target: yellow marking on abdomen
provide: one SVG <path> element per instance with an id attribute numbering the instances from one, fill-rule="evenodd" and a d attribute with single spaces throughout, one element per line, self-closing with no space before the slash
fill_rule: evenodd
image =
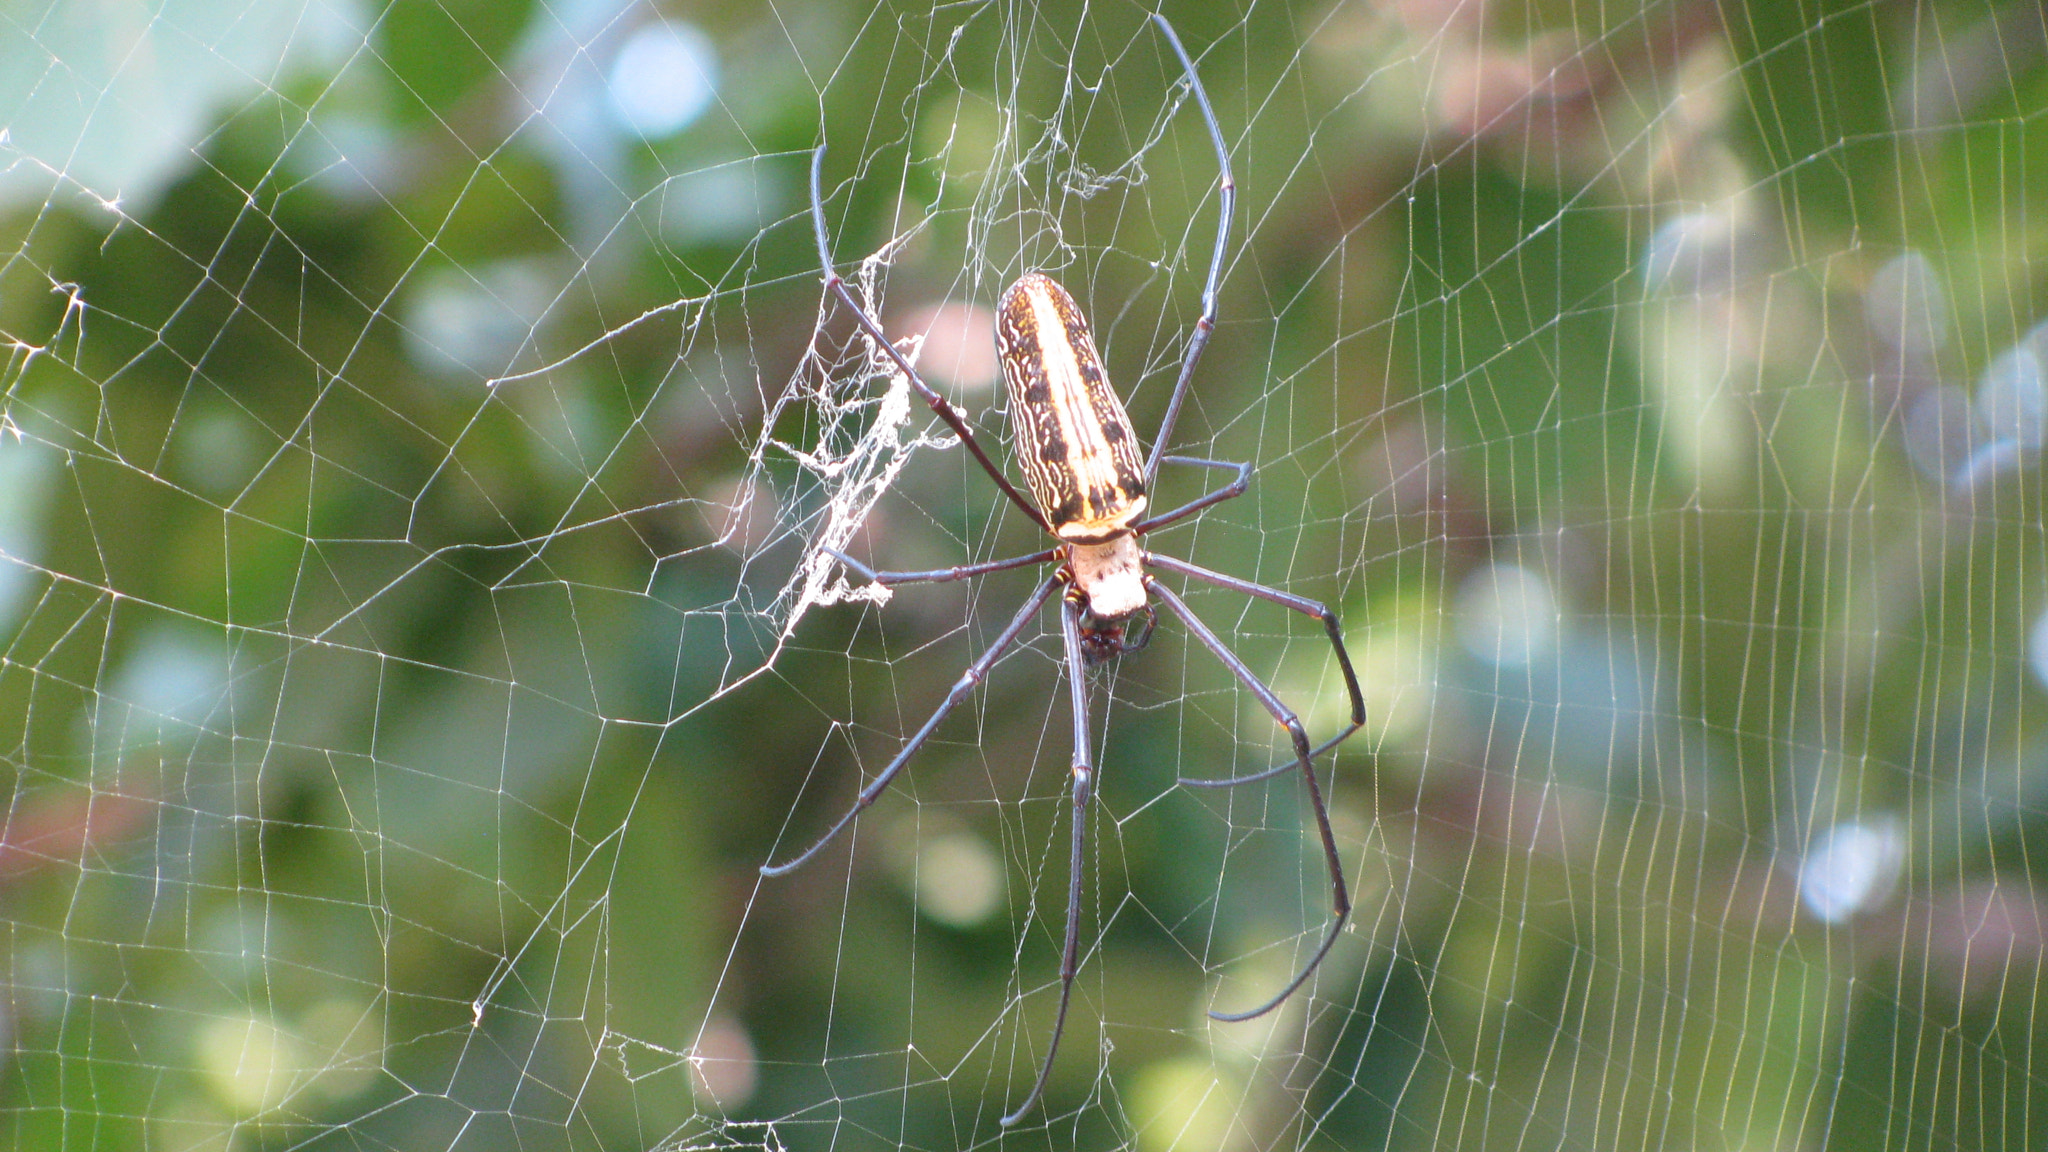
<path id="1" fill-rule="evenodd" d="M 1010 390 L 1017 451 L 1035 497 L 1060 538 L 1080 541 L 1099 540 L 1120 533 L 1147 505 L 1135 434 L 1125 410 L 1109 384 L 1088 326 L 1070 295 L 1050 277 L 1034 272 L 1022 277 L 1005 292 L 999 304 L 998 350 Z"/>

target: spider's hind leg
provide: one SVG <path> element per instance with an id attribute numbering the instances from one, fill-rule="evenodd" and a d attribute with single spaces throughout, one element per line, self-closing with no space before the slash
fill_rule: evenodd
<path id="1" fill-rule="evenodd" d="M 895 344 L 890 341 L 875 318 L 857 301 L 832 262 L 821 193 L 822 169 L 826 146 L 821 143 L 813 152 L 810 174 L 811 211 L 814 234 L 826 287 L 846 305 L 863 331 L 890 359 L 929 408 L 948 425 L 1004 495 L 1034 523 L 1050 531 L 1050 526 L 1042 513 L 1006 477 L 986 453 L 958 408 L 926 384 Z"/>
<path id="2" fill-rule="evenodd" d="M 1214 112 L 1195 65 L 1165 15 L 1155 12 L 1152 18 L 1182 66 L 1190 92 L 1206 128 L 1218 162 L 1218 218 L 1217 229 L 1201 297 L 1203 309 L 1184 354 L 1182 364 L 1146 466 L 1145 476 L 1148 489 L 1154 484 L 1196 367 L 1215 327 L 1218 313 L 1217 295 L 1235 202 L 1235 181 L 1230 167 L 1228 150 Z"/>

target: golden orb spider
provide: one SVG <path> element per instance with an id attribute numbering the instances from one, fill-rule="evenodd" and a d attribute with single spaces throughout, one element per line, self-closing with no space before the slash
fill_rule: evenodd
<path id="1" fill-rule="evenodd" d="M 1151 17 L 1180 61 L 1220 163 L 1219 222 L 1198 319 L 1149 457 L 1140 465 L 1135 434 L 1124 407 L 1109 385 L 1086 320 L 1067 291 L 1042 272 L 1027 273 L 1004 291 L 998 304 L 997 343 L 1011 404 L 1014 450 L 1033 496 L 1028 501 L 987 456 L 957 408 L 929 387 L 852 294 L 832 263 L 821 195 L 822 143 L 813 153 L 810 176 L 812 218 L 825 282 L 936 415 L 948 425 L 1005 496 L 1060 544 L 1030 555 L 924 572 L 879 572 L 833 549 L 830 554 L 850 570 L 883 586 L 956 580 L 1041 563 L 1058 564 L 986 650 L 954 685 L 935 712 L 820 840 L 793 859 L 759 869 L 764 876 L 783 876 L 808 862 L 881 795 L 949 713 L 980 683 L 1056 591 L 1063 588 L 1061 619 L 1073 721 L 1071 857 L 1059 1007 L 1047 1051 L 1031 1093 L 999 1123 L 1011 1127 L 1038 1102 L 1047 1084 L 1067 1016 L 1077 966 L 1087 810 L 1093 791 L 1085 669 L 1145 646 L 1155 621 L 1147 596 L 1156 596 L 1288 732 L 1295 759 L 1246 776 L 1217 780 L 1182 778 L 1187 786 L 1224 787 L 1264 780 L 1298 766 L 1306 784 L 1330 877 L 1333 915 L 1312 957 L 1276 996 L 1247 1012 L 1208 1014 L 1221 1022 L 1250 1020 L 1274 1009 L 1301 986 L 1329 952 L 1351 909 L 1342 866 L 1312 761 L 1356 732 L 1366 721 L 1362 694 L 1334 613 L 1318 602 L 1141 549 L 1138 538 L 1247 491 L 1251 465 L 1163 454 L 1193 374 L 1215 325 L 1217 288 L 1236 196 L 1226 146 L 1194 64 L 1166 18 Z M 1273 602 L 1323 622 L 1350 695 L 1351 722 L 1334 737 L 1312 748 L 1300 719 L 1172 592 L 1146 569 L 1155 568 Z M 1162 463 L 1236 471 L 1229 483 L 1163 515 L 1141 518 Z"/>

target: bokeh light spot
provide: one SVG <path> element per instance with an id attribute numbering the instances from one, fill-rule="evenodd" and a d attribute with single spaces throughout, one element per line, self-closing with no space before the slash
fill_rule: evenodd
<path id="1" fill-rule="evenodd" d="M 697 120 L 711 104 L 718 90 L 718 65 L 715 47 L 704 33 L 689 23 L 673 21 L 652 24 L 635 32 L 620 50 L 606 79 L 612 110 L 623 127 L 646 138 L 659 138 L 678 132 Z"/>

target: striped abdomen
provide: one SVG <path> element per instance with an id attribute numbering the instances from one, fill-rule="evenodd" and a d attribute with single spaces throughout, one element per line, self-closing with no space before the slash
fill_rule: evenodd
<path id="1" fill-rule="evenodd" d="M 1072 542 L 1099 542 L 1121 534 L 1146 506 L 1142 461 L 1129 417 L 1108 382 L 1086 320 L 1067 291 L 1048 276 L 1033 271 L 1004 291 L 997 308 L 997 349 L 1009 391 L 1016 453 L 1033 495 L 1058 537 Z"/>

